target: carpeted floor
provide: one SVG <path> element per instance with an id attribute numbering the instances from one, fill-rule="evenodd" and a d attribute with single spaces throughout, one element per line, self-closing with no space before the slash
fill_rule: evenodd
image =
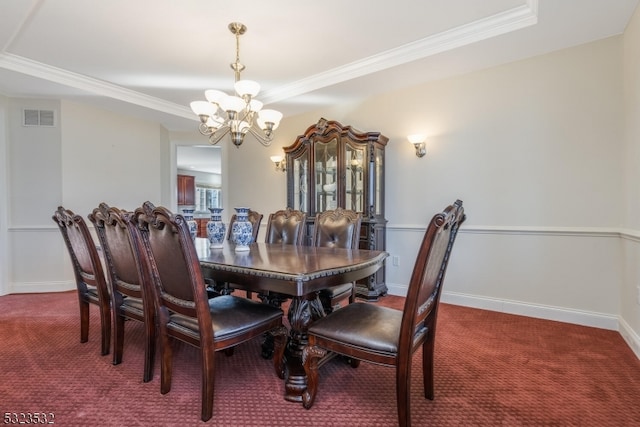
<path id="1" fill-rule="evenodd" d="M 412 390 L 412 418 L 415 426 L 640 426 L 640 362 L 616 332 L 442 304 L 439 316 L 436 350 L 436 399 L 430 402 L 422 397 L 420 353 L 414 356 Z M 99 319 L 92 305 L 90 341 L 80 345 L 78 303 L 75 293 L 12 295 L 0 297 L 0 413 L 53 413 L 55 424 L 63 426 L 164 426 L 200 424 L 200 383 L 199 352 L 186 345 L 175 345 L 173 383 L 171 393 L 160 395 L 158 362 L 152 382 L 142 383 L 142 327 L 136 322 L 127 322 L 124 362 L 116 367 L 111 364 L 111 356 L 99 356 Z M 321 368 L 321 382 L 316 402 L 311 411 L 283 399 L 283 384 L 273 373 L 271 362 L 260 358 L 260 341 L 256 340 L 237 347 L 232 358 L 221 354 L 217 358 L 214 415 L 208 424 L 226 426 L 396 426 L 394 369 L 362 363 L 358 369 L 353 369 L 337 359 Z M 404 299 L 389 296 L 381 299 L 381 304 L 399 307 Z"/>

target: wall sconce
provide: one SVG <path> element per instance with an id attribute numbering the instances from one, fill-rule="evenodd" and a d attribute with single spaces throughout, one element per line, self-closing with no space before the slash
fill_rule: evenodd
<path id="1" fill-rule="evenodd" d="M 273 163 L 274 163 L 276 171 L 280 171 L 285 172 L 286 170 L 286 159 L 285 159 L 281 156 L 271 156 L 270 158 Z"/>
<path id="2" fill-rule="evenodd" d="M 426 153 L 425 139 L 426 139 L 424 135 L 418 134 L 414 134 L 416 135 L 410 135 L 407 137 L 410 143 L 414 145 L 415 149 L 415 153 L 417 157 L 423 157 Z"/>

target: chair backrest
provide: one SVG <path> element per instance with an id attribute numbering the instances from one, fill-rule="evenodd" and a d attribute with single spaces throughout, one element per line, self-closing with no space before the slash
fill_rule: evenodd
<path id="1" fill-rule="evenodd" d="M 414 350 L 423 343 L 427 336 L 435 333 L 437 313 L 443 282 L 452 248 L 456 238 L 459 226 L 463 223 L 466 218 L 461 200 L 457 200 L 454 204 L 450 205 L 442 212 L 437 214 L 431 219 L 421 244 L 415 263 L 406 297 L 398 350 L 398 357 L 410 358 Z"/>
<path id="2" fill-rule="evenodd" d="M 265 243 L 279 243 L 297 245 L 301 245 L 303 240 L 304 231 L 306 220 L 306 213 L 298 210 L 293 210 L 289 207 L 284 210 L 279 210 L 269 215 L 265 239 Z"/>
<path id="3" fill-rule="evenodd" d="M 109 294 L 105 277 L 101 261 L 95 243 L 83 218 L 72 211 L 59 206 L 52 218 L 57 224 L 61 232 L 70 255 L 79 292 L 86 293 L 88 285 L 96 288 L 99 298 L 104 301 L 109 301 Z"/>
<path id="4" fill-rule="evenodd" d="M 131 213 L 109 206 L 105 203 L 102 203 L 88 215 L 89 220 L 93 223 L 102 248 L 106 265 L 110 279 L 109 283 L 112 289 L 112 296 L 115 295 L 115 291 L 125 295 L 142 299 L 145 305 L 149 304 L 149 307 L 153 307 L 153 298 L 151 293 L 150 284 L 143 276 L 144 270 L 139 267 L 140 254 L 136 252 L 137 248 L 133 243 L 128 227 L 128 217 Z"/>
<path id="5" fill-rule="evenodd" d="M 192 319 L 190 321 L 199 325 L 200 339 L 191 339 L 187 336 L 182 338 L 196 346 L 213 344 L 213 331 L 211 327 L 211 318 L 205 284 L 195 247 L 185 218 L 179 214 L 175 214 L 163 207 L 154 207 L 148 201 L 141 207 L 136 209 L 131 219 L 135 243 L 140 247 L 144 264 L 150 273 L 154 285 L 153 292 L 161 324 L 166 325 L 172 312 Z"/>
<path id="6" fill-rule="evenodd" d="M 318 247 L 332 247 L 352 249 L 357 249 L 360 236 L 361 220 L 361 214 L 351 210 L 346 210 L 342 208 L 338 208 L 334 210 L 328 210 L 318 214 L 315 221 L 312 245 Z"/>
<path id="7" fill-rule="evenodd" d="M 264 215 L 252 210 L 249 210 L 248 217 L 249 222 L 251 222 L 253 230 L 252 231 L 252 242 L 256 242 L 261 222 Z M 232 231 L 233 225 L 237 220 L 237 215 L 233 214 L 230 219 L 228 230 L 227 240 L 231 240 L 232 236 Z"/>

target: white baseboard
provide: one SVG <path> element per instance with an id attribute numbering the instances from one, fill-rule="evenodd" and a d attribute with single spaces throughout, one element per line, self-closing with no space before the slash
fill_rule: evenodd
<path id="1" fill-rule="evenodd" d="M 26 293 L 37 293 L 60 292 L 75 290 L 76 286 L 75 282 L 65 281 L 59 281 L 55 282 L 24 282 L 11 284 L 7 293 L 11 294 Z"/>
<path id="2" fill-rule="evenodd" d="M 452 292 L 443 292 L 441 301 L 445 303 L 481 309 L 569 323 L 605 329 L 618 331 L 636 356 L 640 359 L 640 338 L 623 319 L 616 316 L 557 307 L 543 306 L 515 301 L 496 299 Z M 14 283 L 8 293 L 37 293 L 70 291 L 76 289 L 75 282 L 32 282 Z M 393 295 L 406 296 L 407 286 L 387 284 L 389 294 Z"/>
<path id="3" fill-rule="evenodd" d="M 618 331 L 619 329 L 619 320 L 618 316 L 551 306 L 546 306 L 516 301 L 482 297 L 474 295 L 451 292 L 444 291 L 440 300 L 445 303 L 500 312 L 569 323 Z M 389 294 L 402 296 L 406 295 L 407 287 L 399 285 L 391 285 L 387 284 L 389 290 Z"/>
<path id="4" fill-rule="evenodd" d="M 619 332 L 625 341 L 637 357 L 640 360 L 640 335 L 639 337 L 624 320 L 625 319 L 619 318 Z"/>
<path id="5" fill-rule="evenodd" d="M 569 309 L 559 307 L 543 306 L 515 301 L 496 299 L 452 292 L 443 292 L 441 301 L 445 303 L 481 309 L 563 322 L 611 330 L 618 331 L 638 359 L 640 359 L 640 336 L 621 318 L 613 315 Z M 389 294 L 393 295 L 406 296 L 407 286 L 387 284 Z"/>

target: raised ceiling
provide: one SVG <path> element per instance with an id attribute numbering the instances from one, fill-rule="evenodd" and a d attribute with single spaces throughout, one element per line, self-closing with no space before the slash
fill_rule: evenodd
<path id="1" fill-rule="evenodd" d="M 241 2 L 204 0 L 106 1 L 64 0 L 1 0 L 0 5 L 0 92 L 11 97 L 61 98 L 81 101 L 161 122 L 168 130 L 194 130 L 197 123 L 188 106 L 191 100 L 204 99 L 204 89 L 232 90 L 233 74 L 229 65 L 235 58 L 235 39 L 226 26 L 236 20 L 249 28 L 240 41 L 240 60 L 246 67 L 242 77 L 258 81 L 264 89 L 258 98 L 287 116 L 366 98 L 377 92 L 388 91 L 553 51 L 622 33 L 640 0 L 399 0 L 380 2 L 365 0 L 326 0 L 319 2 L 284 0 L 250 0 Z"/>

